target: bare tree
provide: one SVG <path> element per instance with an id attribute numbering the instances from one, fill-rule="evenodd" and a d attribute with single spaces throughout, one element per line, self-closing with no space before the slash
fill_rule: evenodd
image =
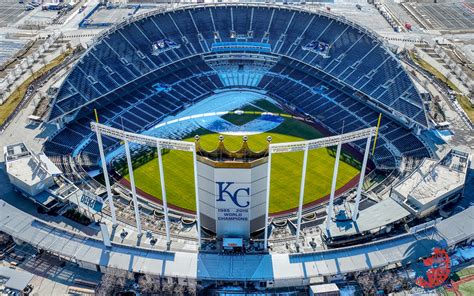
<path id="1" fill-rule="evenodd" d="M 0 246 L 3 245 L 5 245 L 10 242 L 11 238 L 10 235 L 6 234 L 7 233 L 0 232 Z"/>
<path id="2" fill-rule="evenodd" d="M 113 295 L 117 292 L 124 288 L 127 278 L 127 272 L 123 270 L 114 269 L 110 269 L 105 273 L 103 274 L 100 285 L 97 290 L 97 296 L 106 296 Z"/>
<path id="3" fill-rule="evenodd" d="M 175 284 L 169 281 L 165 281 L 163 284 L 162 289 L 163 295 L 173 295 L 175 290 Z"/>
<path id="4" fill-rule="evenodd" d="M 197 295 L 197 287 L 194 285 L 190 285 L 186 286 L 186 295 Z"/>
<path id="5" fill-rule="evenodd" d="M 138 282 L 142 290 L 141 289 L 142 294 L 148 295 L 155 294 L 161 292 L 160 279 L 161 278 L 152 275 L 146 274 L 140 277 Z"/>

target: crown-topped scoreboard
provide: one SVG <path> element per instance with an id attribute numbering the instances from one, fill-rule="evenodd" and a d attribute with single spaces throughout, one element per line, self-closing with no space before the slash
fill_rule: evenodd
<path id="1" fill-rule="evenodd" d="M 246 136 L 243 137 L 242 147 L 237 151 L 228 151 L 224 145 L 224 137 L 220 135 L 218 148 L 212 151 L 207 151 L 201 148 L 198 135 L 193 142 L 158 138 L 124 131 L 97 123 L 91 123 L 92 130 L 96 132 L 102 167 L 107 167 L 105 154 L 102 143 L 102 135 L 121 140 L 124 144 L 124 148 L 130 179 L 130 186 L 138 235 L 142 234 L 139 204 L 134 180 L 132 160 L 129 142 L 157 148 L 158 161 L 162 193 L 162 200 L 167 242 L 171 242 L 169 217 L 163 169 L 162 150 L 166 149 L 190 152 L 193 156 L 194 178 L 196 206 L 196 225 L 199 244 L 202 239 L 201 230 L 204 228 L 216 234 L 217 238 L 231 237 L 248 238 L 255 232 L 263 229 L 264 249 L 268 249 L 269 226 L 268 227 L 272 154 L 276 154 L 303 151 L 304 155 L 303 159 L 301 183 L 297 213 L 296 240 L 297 246 L 300 235 L 306 175 L 306 169 L 309 151 L 333 146 L 337 146 L 329 201 L 327 209 L 326 229 L 328 232 L 333 219 L 333 209 L 341 148 L 343 144 L 366 139 L 365 149 L 352 217 L 353 220 L 357 219 L 362 188 L 370 147 L 371 140 L 376 128 L 368 128 L 343 134 L 323 138 L 285 143 L 271 143 L 271 137 L 267 137 L 268 147 L 260 152 L 255 152 L 249 149 Z M 104 178 L 111 215 L 112 223 L 117 224 L 112 192 L 107 169 L 103 169 Z"/>
<path id="2" fill-rule="evenodd" d="M 203 150 L 199 144 L 199 137 L 196 138 L 198 182 L 199 186 L 199 203 L 201 226 L 215 233 L 218 238 L 227 237 L 236 237 L 249 238 L 251 233 L 261 230 L 265 227 L 266 195 L 268 165 L 267 161 L 268 149 L 258 152 L 251 151 L 247 144 L 247 137 L 243 136 L 243 145 L 238 151 L 232 152 L 226 149 L 224 143 L 224 137 L 220 135 L 218 148 L 211 152 Z M 272 138 L 267 138 L 269 143 Z"/>

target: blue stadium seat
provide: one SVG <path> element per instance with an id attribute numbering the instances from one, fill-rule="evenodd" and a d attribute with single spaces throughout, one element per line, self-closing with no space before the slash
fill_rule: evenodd
<path id="1" fill-rule="evenodd" d="M 93 154 L 97 153 L 88 123 L 92 118 L 93 109 L 98 109 L 100 118 L 104 123 L 136 132 L 152 126 L 190 103 L 199 101 L 218 89 L 235 86 L 262 89 L 275 98 L 288 102 L 315 118 L 334 132 L 349 131 L 375 125 L 380 112 L 351 96 L 355 89 L 370 99 L 409 117 L 422 126 L 427 122 L 421 99 L 408 75 L 402 71 L 398 61 L 382 44 L 358 28 L 346 23 L 326 16 L 288 9 L 231 5 L 185 9 L 170 13 L 150 14 L 127 24 L 101 38 L 80 60 L 65 80 L 56 96 L 50 118 L 55 119 L 74 112 L 76 120 L 67 125 L 59 134 L 48 141 L 46 147 L 55 153 L 68 153 L 88 139 L 92 140 L 84 149 Z M 210 54 L 214 42 L 256 42 L 268 44 L 272 55 L 280 60 L 266 73 L 249 72 L 243 74 L 232 70 L 218 71 L 203 58 L 202 54 Z M 420 156 L 428 154 L 422 143 L 408 130 L 402 127 L 387 115 L 384 119 L 380 140 L 375 157 L 387 165 L 394 164 L 395 160 L 384 146 L 388 140 L 403 154 Z M 303 49 L 303 45 L 313 41 L 329 44 L 328 56 L 323 56 Z M 164 39 L 172 40 L 177 46 L 157 54 L 153 54 L 152 43 Z M 157 92 L 153 86 L 158 83 L 166 84 L 170 88 L 165 92 Z M 116 145 L 116 141 L 104 141 L 105 146 Z"/>

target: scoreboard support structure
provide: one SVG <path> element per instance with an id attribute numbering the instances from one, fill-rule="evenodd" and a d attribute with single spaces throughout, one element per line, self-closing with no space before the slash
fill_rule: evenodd
<path id="1" fill-rule="evenodd" d="M 166 197 L 166 191 L 164 179 L 163 165 L 161 157 L 161 150 L 166 149 L 192 152 L 195 170 L 194 181 L 197 189 L 198 183 L 196 168 L 196 147 L 195 143 L 158 138 L 139 134 L 131 133 L 94 122 L 91 122 L 91 129 L 96 133 L 98 141 L 101 160 L 109 202 L 113 223 L 116 223 L 116 216 L 111 189 L 102 142 L 102 135 L 121 140 L 124 144 L 130 178 L 130 182 L 134 206 L 136 227 L 139 235 L 142 235 L 142 230 L 135 183 L 133 173 L 133 168 L 131 160 L 130 145 L 129 143 L 133 143 L 155 147 L 158 153 L 158 160 L 160 177 L 162 188 L 162 199 L 165 223 L 167 244 L 169 245 L 171 241 L 170 229 L 169 224 L 168 207 Z M 201 245 L 201 238 L 200 215 L 196 214 L 196 219 L 199 245 Z M 199 193 L 196 189 L 196 198 L 197 214 L 199 212 Z"/>
<path id="2" fill-rule="evenodd" d="M 109 203 L 113 224 L 117 223 L 115 210 L 102 142 L 102 135 L 118 139 L 124 142 L 126 158 L 129 171 L 132 196 L 134 205 L 136 225 L 139 236 L 142 232 L 141 224 L 130 150 L 130 143 L 150 146 L 156 148 L 158 153 L 158 161 L 162 194 L 162 200 L 166 231 L 166 237 L 168 245 L 171 241 L 167 199 L 162 157 L 161 153 L 162 149 L 167 149 L 191 152 L 193 156 L 194 176 L 196 207 L 196 220 L 199 245 L 201 244 L 200 198 L 199 194 L 197 148 L 196 143 L 158 138 L 139 134 L 131 133 L 94 122 L 90 122 L 92 130 L 96 132 Z M 333 214 L 334 201 L 341 150 L 342 145 L 348 143 L 360 140 L 367 139 L 356 196 L 356 200 L 352 215 L 353 221 L 357 219 L 362 188 L 371 140 L 377 128 L 371 127 L 365 129 L 334 136 L 312 140 L 284 143 L 269 144 L 267 158 L 267 172 L 265 200 L 264 231 L 264 249 L 268 250 L 268 226 L 270 195 L 271 173 L 271 163 L 273 154 L 303 151 L 304 155 L 297 216 L 296 246 L 299 244 L 304 197 L 308 156 L 309 151 L 333 146 L 337 147 L 329 204 L 327 210 L 328 215 L 325 229 L 329 229 Z"/>
<path id="3" fill-rule="evenodd" d="M 135 218 L 139 237 L 140 236 L 142 235 L 142 231 L 141 222 L 139 211 L 137 196 L 135 182 L 134 178 L 133 167 L 131 159 L 129 144 L 128 140 L 125 137 L 124 142 L 125 150 L 126 154 L 127 162 L 129 172 L 131 188 L 132 192 L 132 199 L 133 199 Z"/>
<path id="4" fill-rule="evenodd" d="M 352 214 L 352 220 L 355 222 L 358 216 L 361 193 L 364 181 L 365 174 L 368 157 L 368 156 L 370 149 L 370 145 L 373 134 L 373 131 L 367 138 L 367 140 L 364 155 L 358 186 L 357 188 L 356 199 L 354 207 Z"/>
<path id="5" fill-rule="evenodd" d="M 268 157 L 268 169 L 266 199 L 267 204 L 266 219 L 268 224 L 268 209 L 270 200 L 271 158 L 272 154 L 304 151 L 303 169 L 300 191 L 297 219 L 296 244 L 299 245 L 299 237 L 301 229 L 302 208 L 304 197 L 304 186 L 306 179 L 306 170 L 308 158 L 307 155 L 308 151 L 337 145 L 337 149 L 334 169 L 330 196 L 330 200 L 328 205 L 327 212 L 326 229 L 329 229 L 333 214 L 334 200 L 341 147 L 344 144 L 356 141 L 363 139 L 367 139 L 367 143 L 361 170 L 357 192 L 354 212 L 353 219 L 357 219 L 358 209 L 360 201 L 362 186 L 367 162 L 371 139 L 375 131 L 375 127 L 371 127 L 365 129 L 334 136 L 312 140 L 286 143 L 269 144 Z M 264 244 L 265 251 L 268 249 L 268 227 L 265 227 Z"/>
<path id="6" fill-rule="evenodd" d="M 106 186 L 108 200 L 109 206 L 111 213 L 111 217 L 113 225 L 117 225 L 116 214 L 115 206 L 114 205 L 112 196 L 110 183 L 109 176 L 108 174 L 106 161 L 103 148 L 102 140 L 102 136 L 98 131 L 96 134 L 101 160 L 101 164 L 103 168 L 103 174 Z"/>

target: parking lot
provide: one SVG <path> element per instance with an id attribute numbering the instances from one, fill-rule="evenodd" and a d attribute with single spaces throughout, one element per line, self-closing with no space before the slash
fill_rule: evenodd
<path id="1" fill-rule="evenodd" d="M 29 284 L 32 286 L 32 295 L 68 295 L 70 287 L 77 286 L 78 280 L 96 282 L 100 282 L 101 274 L 97 272 L 82 269 L 68 262 L 61 260 L 55 256 L 45 252 L 39 252 L 33 247 L 24 243 L 23 245 L 15 245 L 9 253 L 0 262 L 0 266 L 5 266 L 20 271 L 31 273 L 33 277 Z"/>
<path id="2" fill-rule="evenodd" d="M 25 4 L 19 4 L 19 0 L 2 0 L 0 3 L 0 27 L 3 27 L 11 25 L 15 23 L 23 16 L 27 13 L 25 9 Z"/>
<path id="3" fill-rule="evenodd" d="M 474 3 L 470 2 L 462 2 L 460 3 L 414 3 L 410 4 L 417 12 L 425 23 L 433 29 L 440 30 L 474 30 Z"/>
<path id="4" fill-rule="evenodd" d="M 26 41 L 22 40 L 12 40 L 8 39 L 2 40 L 0 38 L 0 65 L 1 65 L 11 58 L 13 56 L 26 45 Z"/>

